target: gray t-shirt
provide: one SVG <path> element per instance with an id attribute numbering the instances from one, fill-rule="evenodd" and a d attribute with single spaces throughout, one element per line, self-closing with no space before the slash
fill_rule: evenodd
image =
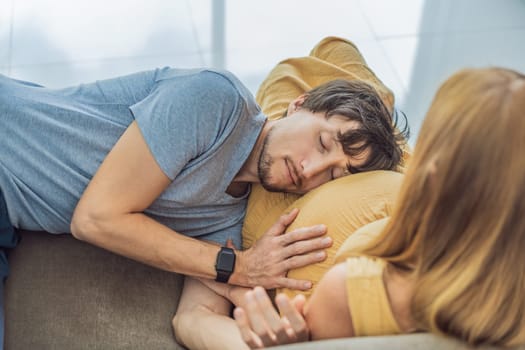
<path id="1" fill-rule="evenodd" d="M 108 153 L 131 122 L 136 121 L 150 149 L 161 169 L 173 182 L 147 210 L 146 214 L 175 230 L 186 235 L 223 243 L 230 237 L 239 245 L 242 222 L 245 212 L 247 195 L 237 199 L 224 193 L 251 151 L 266 119 L 247 89 L 231 73 L 208 70 L 184 70 L 164 68 L 64 89 L 50 89 L 0 76 L 0 187 L 4 194 L 12 224 L 18 228 L 56 233 L 68 232 L 73 211 L 86 186 Z"/>

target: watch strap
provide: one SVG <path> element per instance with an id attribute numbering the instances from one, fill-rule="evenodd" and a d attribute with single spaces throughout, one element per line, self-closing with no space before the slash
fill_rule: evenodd
<path id="1" fill-rule="evenodd" d="M 221 247 L 221 248 L 217 254 L 216 262 L 215 266 L 216 272 L 216 282 L 227 283 L 234 270 L 236 257 L 235 252 L 232 248 L 225 247 Z"/>
<path id="2" fill-rule="evenodd" d="M 217 270 L 217 273 L 215 281 L 222 283 L 227 283 L 232 273 L 230 272 L 225 271 Z"/>

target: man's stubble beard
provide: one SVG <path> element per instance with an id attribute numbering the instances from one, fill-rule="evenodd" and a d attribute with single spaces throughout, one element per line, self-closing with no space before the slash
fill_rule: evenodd
<path id="1" fill-rule="evenodd" d="M 268 132 L 264 140 L 261 152 L 259 157 L 258 164 L 258 176 L 260 184 L 262 185 L 264 189 L 270 192 L 283 192 L 283 189 L 279 188 L 276 186 L 271 185 L 271 168 L 274 162 L 274 160 L 268 152 L 268 149 L 274 126 Z"/>

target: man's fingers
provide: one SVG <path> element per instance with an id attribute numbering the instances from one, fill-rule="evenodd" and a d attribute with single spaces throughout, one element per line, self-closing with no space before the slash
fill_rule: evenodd
<path id="1" fill-rule="evenodd" d="M 301 255 L 296 255 L 289 258 L 283 262 L 283 268 L 287 271 L 294 269 L 299 268 L 320 262 L 324 261 L 327 257 L 327 253 L 324 251 L 316 251 Z"/>
<path id="2" fill-rule="evenodd" d="M 295 208 L 293 210 L 288 213 L 281 215 L 277 222 L 270 228 L 267 232 L 268 235 L 277 236 L 282 234 L 290 224 L 294 221 L 298 214 L 299 210 L 299 209 Z"/>
<path id="3" fill-rule="evenodd" d="M 333 243 L 332 237 L 322 237 L 300 241 L 291 244 L 287 246 L 283 249 L 283 257 L 286 258 L 299 255 L 302 255 L 314 252 L 319 253 L 324 249 L 329 248 Z M 318 258 L 322 258 L 320 254 Z"/>
<path id="4" fill-rule="evenodd" d="M 283 245 L 289 245 L 301 241 L 307 240 L 321 236 L 326 233 L 326 226 L 322 224 L 320 225 L 299 228 L 289 232 L 287 232 L 280 237 L 282 240 Z M 328 238 L 330 237 L 325 237 Z"/>
<path id="5" fill-rule="evenodd" d="M 295 290 L 307 290 L 311 289 L 313 285 L 311 281 L 305 280 L 300 280 L 283 277 L 277 281 L 278 285 L 277 285 L 273 288 L 285 288 Z"/>

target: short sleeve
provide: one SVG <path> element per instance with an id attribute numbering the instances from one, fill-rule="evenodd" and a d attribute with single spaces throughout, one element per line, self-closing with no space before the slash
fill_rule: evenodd
<path id="1" fill-rule="evenodd" d="M 189 74 L 171 75 L 166 79 L 159 79 L 148 96 L 130 107 L 143 136 L 150 150 L 163 172 L 172 180 L 191 162 L 196 160 L 213 147 L 218 147 L 217 141 L 221 136 L 235 125 L 236 111 L 242 102 L 238 91 L 228 79 L 217 73 L 209 71 L 201 71 Z"/>
<path id="2" fill-rule="evenodd" d="M 383 277 L 386 262 L 380 259 L 363 256 L 356 256 L 346 260 L 347 275 L 346 276 L 346 290 L 348 306 L 352 319 L 352 324 L 354 331 L 354 336 L 358 337 L 363 336 L 375 336 L 393 334 L 400 334 L 401 331 L 393 314 L 391 304 Z"/>
<path id="3" fill-rule="evenodd" d="M 231 240 L 236 249 L 241 249 L 242 245 L 241 232 L 243 223 L 241 217 L 240 220 L 232 226 L 212 233 L 200 236 L 199 237 L 200 240 L 204 240 L 217 243 L 217 244 L 222 246 L 226 246 L 228 240 Z"/>

